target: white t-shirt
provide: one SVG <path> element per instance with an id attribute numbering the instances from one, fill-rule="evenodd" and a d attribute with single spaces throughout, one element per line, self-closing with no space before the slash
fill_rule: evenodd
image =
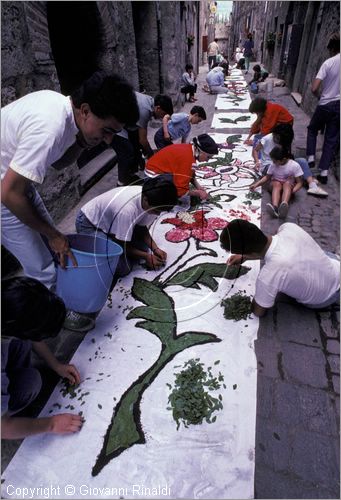
<path id="1" fill-rule="evenodd" d="M 1 180 L 4 177 L 9 167 L 19 174 L 37 183 L 42 183 L 46 174 L 47 167 L 62 157 L 66 150 L 75 142 L 78 129 L 75 122 L 70 98 L 56 92 L 48 90 L 42 90 L 27 95 L 5 106 L 1 111 Z"/>
<path id="2" fill-rule="evenodd" d="M 136 225 L 145 226 L 149 226 L 157 217 L 158 215 L 150 214 L 143 209 L 141 204 L 142 186 L 125 186 L 110 190 L 94 198 L 84 205 L 81 210 L 90 222 L 105 233 L 114 235 L 117 240 L 124 241 L 131 241 L 134 228 Z"/>
<path id="3" fill-rule="evenodd" d="M 322 86 L 322 91 L 319 102 L 319 105 L 324 105 L 328 103 L 336 100 L 340 100 L 340 52 L 338 54 L 332 57 L 327 59 L 322 65 L 316 76 L 316 78 L 323 81 Z"/>
<path id="4" fill-rule="evenodd" d="M 294 223 L 285 223 L 278 230 L 277 235 L 273 236 L 271 244 L 264 258 L 265 263 L 258 276 L 256 283 L 255 302 L 262 307 L 269 308 L 273 306 L 278 292 L 282 292 L 302 303 L 310 305 L 320 304 L 328 300 L 340 287 L 340 262 L 329 258 L 308 233 Z"/>
<path id="5" fill-rule="evenodd" d="M 272 164 L 272 160 L 270 157 L 270 153 L 275 146 L 279 146 L 273 141 L 273 137 L 272 133 L 271 133 L 264 136 L 260 139 L 260 143 L 262 144 L 262 163 L 264 166 L 267 165 Z"/>
<path id="6" fill-rule="evenodd" d="M 211 56 L 216 56 L 218 54 L 219 50 L 219 45 L 214 41 L 210 43 L 208 47 L 208 55 Z"/>
<path id="7" fill-rule="evenodd" d="M 268 167 L 267 175 L 271 175 L 273 180 L 277 180 L 284 181 L 290 178 L 303 176 L 303 171 L 299 164 L 293 160 L 289 159 L 287 163 L 281 166 L 277 166 L 273 163 Z"/>

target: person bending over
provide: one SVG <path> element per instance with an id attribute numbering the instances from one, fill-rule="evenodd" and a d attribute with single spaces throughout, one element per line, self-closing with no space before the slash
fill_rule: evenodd
<path id="1" fill-rule="evenodd" d="M 44 433 L 67 434 L 78 432 L 81 428 L 83 422 L 82 417 L 77 414 L 63 413 L 41 418 L 28 418 L 19 413 L 27 407 L 38 395 L 42 386 L 42 380 L 39 371 L 32 366 L 30 358 L 32 349 L 45 361 L 47 365 L 61 377 L 66 378 L 71 385 L 77 385 L 81 382 L 79 373 L 74 365 L 60 363 L 51 352 L 44 340 L 56 336 L 62 328 L 66 313 L 64 302 L 37 280 L 26 277 L 18 277 L 2 281 L 1 292 L 2 319 L 1 360 L 1 402 L 2 416 L 1 421 L 2 439 L 22 439 L 28 436 Z"/>
<path id="2" fill-rule="evenodd" d="M 208 194 L 204 188 L 200 185 L 195 176 L 195 166 L 196 162 L 206 162 L 213 156 L 218 153 L 218 147 L 214 140 L 207 134 L 203 134 L 193 138 L 192 143 L 188 144 L 173 144 L 162 149 L 148 160 L 145 171 L 145 175 L 150 178 L 154 178 L 161 174 L 171 174 L 176 187 L 178 195 L 181 201 L 188 204 L 189 200 L 189 195 L 198 197 L 202 200 L 207 199 Z M 194 189 L 190 189 L 190 184 L 194 184 Z"/>
<path id="3" fill-rule="evenodd" d="M 277 293 L 282 292 L 309 308 L 322 309 L 340 301 L 340 264 L 339 257 L 331 253 L 324 252 L 311 236 L 296 224 L 290 223 L 283 223 L 274 236 L 266 235 L 255 225 L 242 219 L 234 219 L 223 230 L 220 237 L 220 242 L 223 249 L 232 253 L 227 262 L 228 265 L 239 265 L 248 260 L 265 260 L 257 278 L 255 293 L 252 303 L 252 311 L 257 316 L 262 316 L 275 304 Z"/>
<path id="4" fill-rule="evenodd" d="M 174 140 L 181 139 L 181 143 L 186 143 L 191 130 L 191 125 L 199 124 L 204 120 L 206 120 L 206 111 L 200 106 L 195 106 L 191 109 L 189 114 L 185 113 L 175 113 L 171 116 L 166 114 L 163 119 L 163 126 L 155 133 L 154 140 L 155 144 L 158 149 L 162 149 L 162 148 L 172 144 Z"/>
<path id="5" fill-rule="evenodd" d="M 108 237 L 121 246 L 123 251 L 118 263 L 114 279 L 127 275 L 132 269 L 134 263 L 143 260 L 149 269 L 158 269 L 166 263 L 167 254 L 161 250 L 153 239 L 148 228 L 163 211 L 170 211 L 177 202 L 177 193 L 173 182 L 162 177 L 146 180 L 142 186 L 130 186 L 114 188 L 94 198 L 84 205 L 79 212 L 76 219 L 76 231 L 81 234 L 94 234 L 100 237 Z"/>

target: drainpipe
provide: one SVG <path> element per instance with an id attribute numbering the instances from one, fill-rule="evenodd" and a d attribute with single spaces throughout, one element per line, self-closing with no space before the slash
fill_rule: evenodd
<path id="1" fill-rule="evenodd" d="M 161 13 L 160 2 L 156 1 L 158 2 L 155 2 L 156 16 L 157 26 L 157 39 L 158 53 L 159 75 L 159 84 L 160 94 L 163 94 L 164 88 L 164 81 L 162 73 L 162 67 L 163 55 L 162 42 L 161 21 Z"/>

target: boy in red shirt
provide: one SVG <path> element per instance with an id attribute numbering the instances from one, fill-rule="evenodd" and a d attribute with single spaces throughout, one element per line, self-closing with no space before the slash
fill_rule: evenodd
<path id="1" fill-rule="evenodd" d="M 173 144 L 162 149 L 151 157 L 148 161 L 145 168 L 145 175 L 148 177 L 154 177 L 163 174 L 172 174 L 173 182 L 177 189 L 178 196 L 182 197 L 188 194 L 199 197 L 203 200 L 207 198 L 208 194 L 195 178 L 195 172 L 193 168 L 196 162 L 205 162 L 218 152 L 218 147 L 214 140 L 207 134 L 202 134 L 193 138 L 192 143 L 188 144 Z M 195 189 L 189 192 L 190 182 L 194 185 Z"/>
<path id="2" fill-rule="evenodd" d="M 252 124 L 248 138 L 244 141 L 246 144 L 250 144 L 254 143 L 250 139 L 253 134 L 260 134 L 263 136 L 269 134 L 276 125 L 283 123 L 293 125 L 294 118 L 287 109 L 280 105 L 272 102 L 269 102 L 265 99 L 261 97 L 256 97 L 251 103 L 249 107 L 249 112 L 257 114 L 257 120 Z"/>

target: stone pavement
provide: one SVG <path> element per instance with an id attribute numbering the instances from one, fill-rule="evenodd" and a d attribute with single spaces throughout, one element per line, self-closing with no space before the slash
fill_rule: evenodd
<path id="1" fill-rule="evenodd" d="M 334 309 L 318 313 L 297 305 L 283 296 L 273 309 L 261 320 L 257 340 L 255 344 L 258 365 L 255 480 L 255 498 L 339 498 L 339 311 Z M 320 199 L 307 195 L 305 188 L 299 192 L 290 207 L 288 221 L 296 222 L 315 238 L 324 249 L 339 253 L 339 185 L 331 174 L 326 190 L 330 193 L 328 199 Z M 298 156 L 304 156 L 306 131 L 309 118 L 296 104 L 286 87 L 275 87 L 270 98 L 274 101 L 284 105 L 294 115 L 295 149 Z M 64 232 L 74 232 L 74 222 L 77 211 L 85 202 L 116 185 L 118 168 L 114 168 L 83 196 L 82 200 L 57 226 Z M 216 97 L 201 91 L 208 68 L 201 66 L 198 78 L 197 104 L 206 108 L 207 120 L 198 125 L 192 127 L 190 138 L 205 132 L 210 133 Z M 69 360 L 84 336 L 64 330 L 49 343 L 60 359 Z M 269 193 L 265 192 L 262 201 L 262 214 L 261 227 L 266 233 L 275 234 L 281 221 L 269 218 L 264 206 L 270 199 Z M 6 467 L 21 441 L 3 442 L 2 453 L 2 467 Z M 50 376 L 50 384 L 34 408 L 37 414 L 57 380 Z M 148 136 L 151 143 L 159 122 L 150 127 Z M 181 111 L 189 112 L 193 104 L 186 102 Z M 244 77 L 249 81 L 252 76 L 248 74 Z"/>

